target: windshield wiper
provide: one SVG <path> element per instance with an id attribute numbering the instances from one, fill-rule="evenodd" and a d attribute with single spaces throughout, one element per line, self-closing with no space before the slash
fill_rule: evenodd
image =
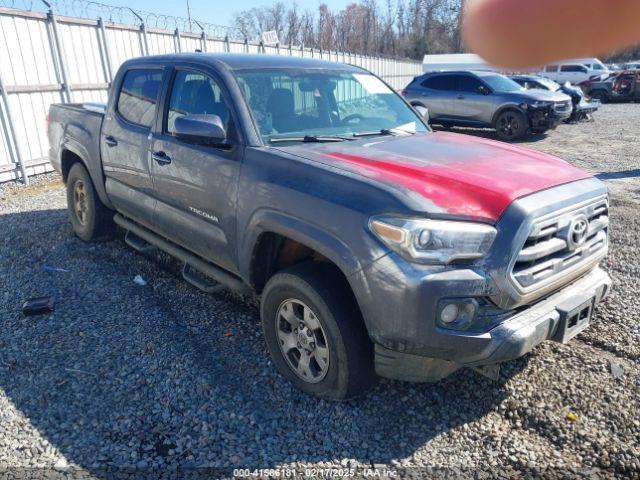
<path id="1" fill-rule="evenodd" d="M 353 133 L 353 137 L 376 136 L 386 135 L 390 135 L 395 136 L 405 134 L 413 134 L 416 132 L 405 131 L 407 130 L 395 129 L 396 128 L 387 129 L 385 128 L 380 130 L 375 131 L 355 132 Z"/>
<path id="2" fill-rule="evenodd" d="M 353 138 L 337 136 L 326 136 L 306 135 L 302 137 L 279 137 L 270 139 L 268 143 L 285 142 L 300 142 L 309 143 L 332 142 L 339 142 L 349 140 L 353 140 Z"/>

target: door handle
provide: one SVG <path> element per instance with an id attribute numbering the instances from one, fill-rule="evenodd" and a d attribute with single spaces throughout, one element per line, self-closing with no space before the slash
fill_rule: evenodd
<path id="1" fill-rule="evenodd" d="M 118 145 L 118 141 L 112 136 L 110 135 L 106 137 L 105 138 L 105 142 L 108 146 L 113 147 Z"/>
<path id="2" fill-rule="evenodd" d="M 164 151 L 157 151 L 152 153 L 152 157 L 154 161 L 156 161 L 159 165 L 163 165 L 170 164 L 172 160 L 171 159 Z"/>
<path id="3" fill-rule="evenodd" d="M 422 94 L 421 92 L 421 96 L 428 97 L 429 95 L 429 93 L 427 93 L 423 92 Z"/>
<path id="4" fill-rule="evenodd" d="M 463 94 L 462 96 L 461 94 L 457 96 L 458 97 L 456 98 L 461 100 L 465 98 Z"/>

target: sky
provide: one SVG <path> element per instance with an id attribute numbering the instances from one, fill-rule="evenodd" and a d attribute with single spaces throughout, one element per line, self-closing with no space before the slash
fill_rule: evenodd
<path id="1" fill-rule="evenodd" d="M 211 23 L 227 26 L 231 25 L 234 13 L 250 8 L 271 5 L 274 0 L 234 0 L 230 2 L 224 2 L 220 0 L 189 0 L 192 17 Z M 125 5 L 135 9 L 145 10 L 160 14 L 187 17 L 187 0 L 131 0 L 127 3 L 123 0 L 97 0 L 107 4 L 118 5 Z M 311 9 L 315 11 L 321 2 L 320 0 L 297 0 L 296 2 L 301 10 Z M 325 0 L 321 3 L 326 3 L 333 10 L 338 10 L 356 0 Z M 294 3 L 290 0 L 283 0 L 286 5 Z"/>

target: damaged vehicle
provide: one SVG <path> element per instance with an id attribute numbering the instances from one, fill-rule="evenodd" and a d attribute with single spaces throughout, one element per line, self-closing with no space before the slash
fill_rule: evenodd
<path id="1" fill-rule="evenodd" d="M 419 106 L 428 108 L 431 124 L 436 124 L 448 128 L 453 126 L 483 128 L 494 128 L 502 141 L 512 141 L 521 140 L 531 133 L 540 133 L 556 128 L 558 124 L 570 117 L 573 109 L 571 98 L 563 93 L 547 91 L 529 91 L 504 75 L 492 72 L 476 71 L 449 71 L 428 73 L 415 78 L 401 93 L 409 103 L 415 107 Z"/>
<path id="2" fill-rule="evenodd" d="M 571 98 L 573 107 L 571 115 L 565 122 L 573 122 L 591 119 L 593 114 L 600 106 L 600 102 L 596 100 L 589 101 L 580 87 L 574 86 L 567 82 L 563 86 L 553 80 L 535 75 L 513 75 L 509 77 L 524 88 L 530 90 L 541 90 L 564 93 Z"/>
<path id="3" fill-rule="evenodd" d="M 612 102 L 623 102 L 640 101 L 640 70 L 628 70 L 613 75 L 602 81 L 591 81 L 583 82 L 580 86 L 587 96 L 593 99 L 597 99 L 603 103 Z"/>
<path id="4" fill-rule="evenodd" d="M 113 238 L 118 225 L 128 245 L 150 257 L 159 248 L 181 261 L 183 279 L 208 294 L 227 288 L 259 297 L 261 329 L 275 368 L 298 389 L 326 399 L 345 399 L 367 391 L 379 376 L 408 381 L 436 381 L 461 368 L 472 367 L 494 375 L 499 363 L 520 357 L 547 340 L 565 343 L 588 327 L 594 309 L 610 290 L 611 278 L 598 266 L 608 250 L 608 196 L 605 184 L 588 173 L 548 154 L 471 136 L 431 131 L 422 117 L 382 80 L 362 68 L 308 58 L 241 54 L 185 53 L 126 60 L 114 78 L 107 105 L 54 104 L 50 107 L 48 129 L 50 159 L 66 184 L 69 220 L 77 237 L 90 242 Z M 514 104 L 538 101 L 523 94 Z"/>

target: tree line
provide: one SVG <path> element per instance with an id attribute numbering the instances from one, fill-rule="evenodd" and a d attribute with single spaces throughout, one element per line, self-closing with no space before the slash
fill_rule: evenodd
<path id="1" fill-rule="evenodd" d="M 302 45 L 324 50 L 336 50 L 371 55 L 382 55 L 421 60 L 424 54 L 457 53 L 466 51 L 461 36 L 461 18 L 465 0 L 361 0 L 350 4 L 338 11 L 333 11 L 323 2 L 316 9 L 302 8 L 298 4 L 276 1 L 269 6 L 257 7 L 237 12 L 233 18 L 233 26 L 245 38 L 258 39 L 263 31 L 276 31 L 281 45 Z M 640 57 L 640 45 L 635 47 L 609 55 L 604 61 L 626 61 Z"/>

